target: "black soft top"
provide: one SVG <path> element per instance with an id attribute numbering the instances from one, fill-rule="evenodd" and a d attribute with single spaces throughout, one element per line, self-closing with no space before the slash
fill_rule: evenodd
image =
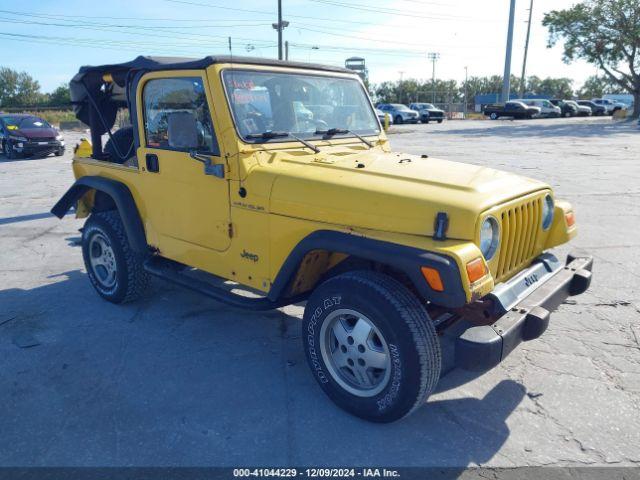
<path id="1" fill-rule="evenodd" d="M 352 70 L 341 67 L 337 67 L 318 64 L 284 61 L 263 58 L 223 55 L 198 58 L 139 56 L 128 62 L 95 66 L 83 66 L 70 82 L 70 95 L 76 117 L 91 127 L 97 136 L 106 133 L 114 124 L 118 108 L 129 106 L 128 90 L 136 76 L 148 71 L 167 70 L 181 70 L 202 69 L 217 63 L 228 63 L 242 65 L 257 65 L 293 68 L 355 74 Z M 111 75 L 112 82 L 104 82 L 103 75 Z M 97 117 L 92 120 L 90 113 L 92 109 L 97 112 Z"/>
<path id="2" fill-rule="evenodd" d="M 355 73 L 347 68 L 317 64 L 277 60 L 264 58 L 222 55 L 216 55 L 199 58 L 145 56 L 139 56 L 128 62 L 95 66 L 84 66 L 80 68 L 79 74 L 84 74 L 91 72 L 116 74 L 131 70 L 143 70 L 147 71 L 158 70 L 170 70 L 201 69 L 217 63 L 231 63 L 285 67 L 292 67 L 306 69 L 346 73 Z"/>

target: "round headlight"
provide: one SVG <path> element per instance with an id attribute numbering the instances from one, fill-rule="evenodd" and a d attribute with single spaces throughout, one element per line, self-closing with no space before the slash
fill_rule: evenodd
<path id="1" fill-rule="evenodd" d="M 482 224 L 480 234 L 480 249 L 486 261 L 490 260 L 495 254 L 499 244 L 499 226 L 497 220 L 493 217 L 487 217 Z"/>
<path id="2" fill-rule="evenodd" d="M 544 199 L 543 205 L 542 216 L 542 228 L 546 231 L 551 225 L 553 220 L 554 212 L 554 203 L 553 199 L 550 194 L 547 194 Z"/>

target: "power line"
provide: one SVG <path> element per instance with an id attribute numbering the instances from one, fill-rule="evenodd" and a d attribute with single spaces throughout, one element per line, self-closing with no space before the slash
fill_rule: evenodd
<path id="1" fill-rule="evenodd" d="M 294 28 L 301 30 L 341 37 L 348 38 L 358 39 L 383 43 L 386 44 L 392 44 L 416 46 L 416 42 L 405 42 L 385 39 L 335 33 L 327 30 L 345 31 L 343 28 L 334 28 L 322 26 L 321 29 L 317 28 L 313 25 L 301 23 L 296 23 Z M 486 45 L 470 45 L 472 46 L 463 45 L 461 46 L 448 46 L 445 48 L 458 48 L 466 50 L 473 49 L 481 49 L 485 50 L 489 47 Z M 442 45 L 426 44 L 419 44 L 420 47 L 439 47 Z M 397 29 L 397 26 L 389 26 L 389 28 Z"/>
<path id="2" fill-rule="evenodd" d="M 123 28 L 163 29 L 190 28 L 210 28 L 233 27 L 249 27 L 270 25 L 267 23 L 255 23 L 235 24 L 224 24 L 184 25 L 177 27 L 174 25 L 155 25 L 151 26 L 138 24 L 130 25 L 115 24 L 98 22 L 88 22 L 84 21 L 82 25 L 103 25 L 112 27 Z M 54 20 L 66 22 L 74 21 L 78 18 L 86 18 L 83 16 L 69 16 L 67 17 L 75 20 L 67 20 L 65 15 L 43 14 L 28 12 L 5 10 L 0 10 L 0 13 L 8 14 L 21 17 L 24 16 Z M 241 22 L 250 20 L 224 20 L 227 21 Z M 146 21 L 155 19 L 149 19 L 137 18 Z M 211 22 L 211 20 L 201 20 L 203 22 Z M 86 17 L 89 18 L 96 18 L 94 17 Z M 100 17 L 103 18 L 110 18 L 108 17 Z"/>
<path id="3" fill-rule="evenodd" d="M 220 9 L 225 10 L 259 14 L 273 16 L 273 12 L 271 11 L 249 9 L 224 6 L 214 4 L 195 1 L 183 0 L 163 0 L 167 2 Z M 304 15 L 288 14 L 287 16 L 291 18 L 296 18 L 311 19 L 315 21 L 327 21 L 333 23 L 343 23 L 352 25 L 357 24 L 362 25 L 379 26 L 379 24 L 374 22 L 369 22 L 357 20 L 343 20 L 335 18 L 320 17 L 314 16 Z M 481 21 L 493 22 L 494 20 L 490 19 L 483 20 Z M 473 17 L 474 21 L 482 20 L 475 17 Z M 438 19 L 431 17 L 425 17 L 423 18 Z M 406 15 L 410 17 L 415 17 L 415 15 Z M 385 13 L 381 11 L 377 11 L 377 13 Z"/>
<path id="4" fill-rule="evenodd" d="M 149 33 L 142 33 L 134 31 L 123 32 L 120 30 L 111 28 L 104 24 L 90 24 L 86 25 L 66 24 L 59 24 L 48 22 L 42 22 L 29 20 L 25 20 L 0 18 L 0 22 L 7 23 L 30 24 L 45 26 L 76 28 L 87 30 L 98 30 L 106 32 L 124 33 L 129 35 L 149 37 Z M 188 36 L 195 36 L 208 39 L 215 38 L 226 38 L 229 36 L 219 35 L 211 35 L 194 33 L 178 32 L 181 36 L 176 36 L 175 34 L 167 35 L 154 32 L 152 36 L 163 38 L 178 39 L 182 40 L 195 41 Z M 263 40 L 241 37 L 234 37 L 240 40 L 254 42 L 266 42 Z M 140 28 L 145 29 L 144 27 L 135 27 L 136 29 Z M 205 43 L 211 43 L 209 40 Z M 184 35 L 189 35 L 185 37 Z"/>
<path id="5" fill-rule="evenodd" d="M 334 0 L 309 0 L 309 1 L 322 4 L 336 6 L 356 10 L 382 14 L 413 18 L 418 18 L 434 20 L 467 20 L 476 22 L 480 21 L 487 22 L 494 22 L 497 20 L 491 19 L 481 19 L 477 17 L 454 15 L 445 14 L 436 16 L 430 15 L 419 14 L 415 12 L 381 7 L 374 7 L 364 4 L 350 2 L 346 3 Z"/>

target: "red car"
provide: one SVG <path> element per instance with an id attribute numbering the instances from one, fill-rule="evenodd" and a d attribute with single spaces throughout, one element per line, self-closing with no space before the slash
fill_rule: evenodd
<path id="1" fill-rule="evenodd" d="M 53 152 L 57 156 L 63 155 L 65 148 L 65 144 L 59 131 L 50 125 L 46 120 L 30 114 L 6 114 L 0 114 L 0 145 L 5 156 L 9 159 L 17 158 L 23 156 L 46 156 Z"/>

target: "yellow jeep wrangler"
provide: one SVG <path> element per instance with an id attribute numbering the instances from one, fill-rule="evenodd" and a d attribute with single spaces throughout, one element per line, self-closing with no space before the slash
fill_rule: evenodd
<path id="1" fill-rule="evenodd" d="M 237 307 L 260 310 L 306 301 L 302 339 L 308 363 L 321 388 L 339 406 L 364 419 L 386 423 L 403 417 L 423 404 L 443 374 L 456 367 L 483 372 L 495 366 L 521 342 L 539 337 L 548 326 L 550 312 L 571 295 L 583 293 L 590 285 L 592 258 L 573 254 L 563 263 L 547 250 L 570 240 L 576 233 L 573 209 L 568 203 L 556 200 L 548 184 L 483 167 L 393 152 L 359 76 L 343 68 L 254 58 L 211 56 L 200 59 L 139 57 L 128 63 L 82 68 L 70 83 L 76 117 L 91 127 L 91 142 L 83 140 L 76 148 L 73 166 L 76 182 L 51 210 L 60 218 L 75 205 L 77 217 L 88 217 L 82 232 L 82 251 L 89 280 L 101 297 L 118 304 L 141 296 L 151 274 Z M 119 111 L 127 109 L 132 125 L 112 131 Z"/>

